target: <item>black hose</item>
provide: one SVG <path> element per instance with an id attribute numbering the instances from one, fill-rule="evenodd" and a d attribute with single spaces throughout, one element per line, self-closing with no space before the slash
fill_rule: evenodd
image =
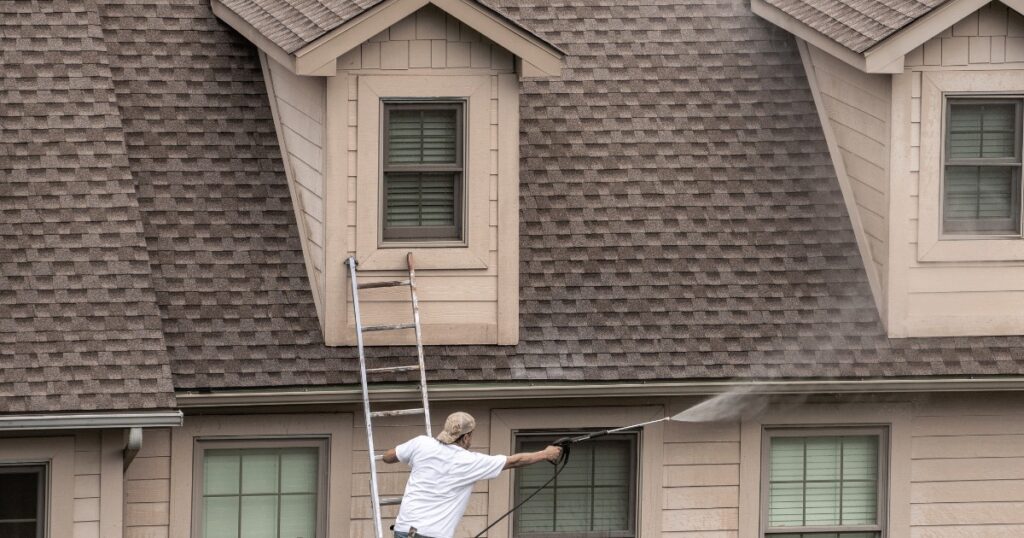
<path id="1" fill-rule="evenodd" d="M 480 538 L 491 528 L 510 515 L 527 502 L 551 484 L 568 464 L 568 450 L 563 447 L 563 455 L 555 465 L 556 469 L 552 477 L 528 496 L 494 521 L 484 529 L 477 534 L 474 538 Z"/>

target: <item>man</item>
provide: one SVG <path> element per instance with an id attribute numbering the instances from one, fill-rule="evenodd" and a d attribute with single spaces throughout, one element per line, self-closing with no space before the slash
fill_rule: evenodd
<path id="1" fill-rule="evenodd" d="M 422 435 L 389 450 L 383 455 L 383 461 L 390 464 L 400 462 L 410 465 L 411 471 L 394 528 L 394 538 L 453 538 L 456 528 L 466 509 L 475 481 L 494 479 L 504 470 L 528 465 L 544 461 L 557 462 L 561 454 L 560 447 L 550 446 L 539 452 L 515 454 L 511 456 L 497 455 L 493 456 L 470 452 L 475 420 L 469 413 L 455 412 L 447 418 L 443 431 L 435 439 Z"/>

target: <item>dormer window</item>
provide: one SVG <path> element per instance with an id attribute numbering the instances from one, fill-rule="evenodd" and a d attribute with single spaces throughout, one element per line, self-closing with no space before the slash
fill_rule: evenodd
<path id="1" fill-rule="evenodd" d="M 1022 98 L 989 98 L 952 97 L 947 100 L 947 126 L 944 156 L 943 205 L 942 231 L 948 235 L 1021 235 L 1021 122 Z"/>
<path id="2" fill-rule="evenodd" d="M 382 169 L 383 189 L 381 218 L 382 242 L 387 243 L 414 241 L 463 241 L 463 198 L 465 173 L 464 160 L 464 102 L 383 102 L 383 136 L 384 156 Z"/>

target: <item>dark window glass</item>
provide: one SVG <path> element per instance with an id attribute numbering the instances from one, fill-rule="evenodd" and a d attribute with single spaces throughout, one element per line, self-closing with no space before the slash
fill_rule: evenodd
<path id="1" fill-rule="evenodd" d="M 381 221 L 382 237 L 386 241 L 458 240 L 462 238 L 462 207 L 464 174 L 463 103 L 384 102 L 384 108 L 382 217 Z"/>
<path id="2" fill-rule="evenodd" d="M 958 98 L 948 100 L 946 121 L 947 125 L 943 188 L 943 232 L 949 234 L 1005 235 L 1021 233 L 1021 101 L 1016 99 L 978 99 Z"/>
<path id="3" fill-rule="evenodd" d="M 45 466 L 19 467 L 0 467 L 0 538 L 42 538 L 45 516 Z"/>
<path id="4" fill-rule="evenodd" d="M 514 516 L 515 536 L 537 538 L 547 536 L 568 537 L 635 537 L 637 457 L 636 435 L 606 437 L 572 446 L 570 462 L 553 483 L 527 502 Z M 529 495 L 551 478 L 555 467 L 548 465 L 534 465 L 515 470 L 515 490 L 516 502 Z M 549 435 L 520 434 L 517 438 L 517 451 L 537 451 L 551 443 L 557 437 Z"/>

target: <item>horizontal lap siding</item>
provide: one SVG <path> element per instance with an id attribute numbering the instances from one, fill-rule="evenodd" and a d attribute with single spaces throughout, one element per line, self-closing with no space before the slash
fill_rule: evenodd
<path id="1" fill-rule="evenodd" d="M 325 256 L 324 245 L 325 223 L 324 191 L 325 83 L 322 77 L 300 77 L 290 72 L 284 67 L 268 59 L 279 132 L 282 138 L 282 157 L 289 174 L 292 192 L 297 199 L 294 204 L 298 207 L 297 222 L 302 232 L 303 248 L 313 269 L 311 286 L 319 313 L 321 309 L 325 285 Z"/>
<path id="2" fill-rule="evenodd" d="M 888 75 L 872 75 L 863 73 L 852 67 L 817 49 L 810 47 L 811 61 L 823 104 L 841 155 L 835 156 L 844 168 L 862 225 L 870 257 L 867 268 L 876 272 L 884 290 L 888 257 L 888 172 L 891 95 Z"/>
<path id="3" fill-rule="evenodd" d="M 1024 413 L 1018 397 L 992 397 L 989 401 L 954 398 L 944 405 L 922 406 L 914 420 L 911 471 L 911 521 L 913 538 L 947 538 L 967 536 L 974 538 L 1024 537 Z"/>
<path id="4" fill-rule="evenodd" d="M 142 449 L 126 471 L 124 486 L 125 507 L 124 516 L 124 538 L 167 538 L 170 510 L 170 431 L 166 429 L 148 429 L 144 431 Z"/>
<path id="5" fill-rule="evenodd" d="M 417 292 L 420 303 L 424 340 L 429 343 L 462 327 L 479 332 L 495 333 L 498 319 L 498 122 L 498 75 L 514 72 L 513 55 L 435 7 L 429 5 L 377 35 L 339 59 L 337 66 L 348 74 L 348 195 L 346 244 L 349 250 L 346 256 L 355 255 L 358 222 L 356 218 L 359 201 L 357 194 L 358 125 L 357 120 L 359 75 L 402 75 L 427 76 L 449 74 L 489 74 L 491 81 L 490 117 L 489 158 L 489 175 L 485 178 L 466 178 L 484 182 L 469 188 L 486 188 L 489 194 L 488 221 L 489 250 L 486 269 L 417 271 Z M 390 290 L 372 290 L 360 295 L 361 310 L 366 324 L 406 323 L 411 321 L 407 288 Z M 408 334 L 372 334 L 367 336 L 366 345 L 414 342 L 410 330 Z M 403 272 L 363 270 L 359 275 L 364 281 L 385 280 L 403 277 Z M 351 313 L 351 298 L 344 308 Z M 354 332 L 354 326 L 346 329 L 349 335 Z"/>
<path id="6" fill-rule="evenodd" d="M 933 336 L 971 334 L 1019 334 L 1024 325 L 1024 263 L 1018 261 L 966 263 L 918 262 L 918 213 L 920 184 L 922 71 L 965 71 L 964 76 L 970 76 L 969 70 L 986 69 L 1024 69 L 1024 18 L 1001 3 L 993 2 L 906 55 L 906 64 L 911 77 L 909 177 L 893 179 L 907 182 L 908 196 L 897 205 L 906 208 L 907 241 L 898 248 L 905 249 L 904 266 L 893 271 L 905 271 L 906 294 L 893 299 L 904 303 L 908 336 Z"/>
<path id="7" fill-rule="evenodd" d="M 740 451 L 738 424 L 711 425 L 670 423 L 665 431 L 662 507 L 662 530 L 664 536 L 698 536 L 702 538 L 736 538 L 738 526 L 739 474 Z"/>

